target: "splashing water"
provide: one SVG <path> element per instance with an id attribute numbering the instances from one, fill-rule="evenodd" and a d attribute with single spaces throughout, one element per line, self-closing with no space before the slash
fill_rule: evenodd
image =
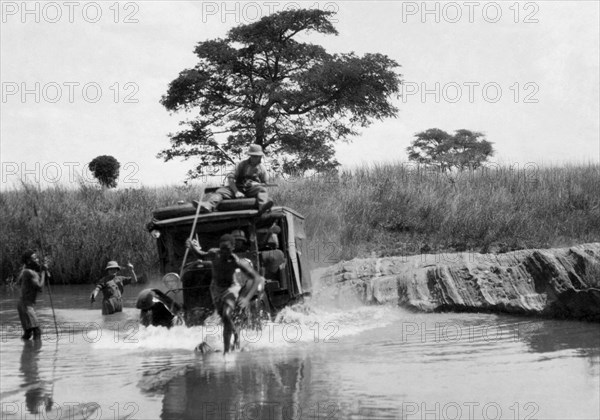
<path id="1" fill-rule="evenodd" d="M 317 280 L 321 277 L 313 274 L 315 292 L 312 297 L 301 303 L 283 308 L 272 321 L 262 321 L 262 328 L 258 330 L 248 329 L 240 329 L 240 342 L 242 350 L 249 350 L 271 348 L 284 348 L 296 345 L 309 345 L 313 343 L 337 343 L 339 338 L 356 335 L 368 330 L 387 326 L 403 318 L 405 313 L 397 307 L 385 306 L 366 306 L 353 296 L 345 296 L 342 301 L 337 295 L 334 287 L 322 287 Z M 108 335 L 102 337 L 93 345 L 99 349 L 114 349 L 130 351 L 167 350 L 194 350 L 200 343 L 205 342 L 215 350 L 222 351 L 223 335 L 223 325 L 220 318 L 215 311 L 202 326 L 175 326 L 171 328 L 149 326 L 145 327 L 132 322 L 120 331 L 118 339 L 114 339 Z"/>
<path id="2" fill-rule="evenodd" d="M 400 319 L 403 314 L 396 308 L 381 306 L 363 306 L 350 310 L 314 308 L 308 302 L 284 308 L 272 322 L 264 321 L 261 329 L 257 331 L 246 329 L 240 330 L 240 340 L 242 349 L 249 350 L 270 347 L 284 347 L 292 345 L 322 342 L 336 342 L 341 337 L 355 335 L 370 329 L 384 327 L 393 323 Z M 124 351 L 155 350 L 194 350 L 197 345 L 204 341 L 216 350 L 222 350 L 223 326 L 217 314 L 213 314 L 206 321 L 204 325 L 191 327 L 175 326 L 169 329 L 162 327 L 134 325 L 131 321 L 114 334 L 105 334 L 92 345 L 98 349 L 112 349 Z"/>

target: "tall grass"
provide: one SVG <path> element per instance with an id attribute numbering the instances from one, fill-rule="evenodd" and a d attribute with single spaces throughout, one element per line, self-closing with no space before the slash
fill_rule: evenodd
<path id="1" fill-rule="evenodd" d="M 341 174 L 337 183 L 308 180 L 297 186 L 287 184 L 274 194 L 289 205 L 306 212 L 309 226 L 323 227 L 313 232 L 313 237 L 332 238 L 339 243 L 343 260 L 359 256 L 377 256 L 414 254 L 422 252 L 462 251 L 495 252 L 537 247 L 546 248 L 600 240 L 600 165 L 596 164 L 538 167 L 532 164 L 520 169 L 505 166 L 458 173 L 445 173 L 415 166 L 399 164 L 381 164 L 361 167 Z"/>
<path id="2" fill-rule="evenodd" d="M 473 250 L 480 252 L 501 252 L 525 248 L 546 248 L 600 240 L 600 165 L 596 164 L 514 169 L 502 167 L 459 173 L 443 173 L 401 164 L 378 164 L 342 172 L 337 177 L 297 179 L 293 182 L 278 180 L 279 187 L 270 191 L 276 203 L 293 208 L 305 215 L 308 243 L 323 247 L 333 244 L 334 248 L 313 249 L 309 259 L 318 264 L 341 258 L 414 254 L 418 253 Z M 155 244 L 145 228 L 154 208 L 198 198 L 199 186 L 104 190 L 82 184 L 77 190 L 58 187 L 42 190 L 27 186 L 0 194 L 0 225 L 1 281 L 14 276 L 20 268 L 20 254 L 25 248 L 36 247 L 52 255 L 55 283 L 86 283 L 98 279 L 108 259 L 116 259 L 122 264 L 131 261 L 139 272 L 154 272 L 159 267 Z"/>
<path id="3" fill-rule="evenodd" d="M 139 273 L 158 271 L 158 259 L 155 243 L 145 228 L 151 217 L 154 208 L 174 203 L 180 199 L 190 200 L 198 197 L 199 190 L 193 187 L 128 189 L 122 190 L 104 190 L 82 183 L 78 189 L 57 187 L 41 190 L 30 185 L 0 194 L 0 211 L 2 215 L 0 223 L 1 279 L 5 281 L 17 274 L 21 266 L 20 255 L 27 248 L 39 249 L 43 254 L 51 257 L 54 282 L 68 284 L 93 282 L 103 275 L 103 270 L 108 260 L 117 260 L 122 266 L 128 261 L 133 263 Z"/>

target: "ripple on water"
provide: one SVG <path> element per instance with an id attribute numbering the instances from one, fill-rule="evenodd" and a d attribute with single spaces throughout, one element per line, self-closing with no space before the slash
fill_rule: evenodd
<path id="1" fill-rule="evenodd" d="M 568 416 L 587 417 L 598 404 L 597 390 L 600 382 L 600 345 L 596 324 L 521 318 L 489 314 L 415 314 L 396 307 L 360 306 L 344 309 L 306 305 L 284 309 L 273 323 L 266 323 L 261 333 L 245 331 L 241 340 L 249 351 L 225 358 L 221 355 L 199 356 L 192 349 L 204 339 L 217 349 L 221 349 L 222 329 L 218 320 L 204 327 L 145 328 L 137 324 L 137 310 L 131 308 L 116 316 L 102 317 L 98 308 L 90 310 L 85 302 L 77 309 L 57 309 L 56 314 L 62 329 L 58 345 L 48 337 L 39 352 L 26 351 L 18 336 L 20 330 L 17 314 L 8 312 L 6 321 L 16 328 L 2 345 L 2 376 L 0 395 L 2 401 L 23 401 L 31 383 L 53 390 L 55 401 L 99 401 L 108 416 L 113 414 L 108 408 L 118 402 L 136 401 L 139 406 L 138 418 L 198 418 L 205 403 L 219 401 L 231 408 L 252 401 L 295 401 L 308 411 L 322 402 L 334 402 L 337 418 L 401 418 L 403 403 L 415 404 L 454 401 L 460 404 L 466 401 L 496 402 L 502 406 L 505 417 L 516 400 L 523 402 L 534 401 L 540 408 L 537 418 Z M 38 311 L 44 323 L 53 322 L 50 309 L 42 306 Z"/>

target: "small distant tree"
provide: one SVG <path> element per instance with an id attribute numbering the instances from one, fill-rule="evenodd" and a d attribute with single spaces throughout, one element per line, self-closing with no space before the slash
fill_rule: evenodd
<path id="1" fill-rule="evenodd" d="M 445 161 L 441 156 L 444 152 L 444 147 L 449 144 L 452 136 L 443 130 L 437 128 L 433 128 L 416 134 L 411 146 L 407 148 L 408 156 L 409 160 L 414 161 L 420 164 L 427 165 L 438 166 L 444 170 L 446 165 Z"/>
<path id="2" fill-rule="evenodd" d="M 439 167 L 443 171 L 450 170 L 455 168 L 461 171 L 467 169 L 477 169 L 491 157 L 494 153 L 492 143 L 486 140 L 483 133 L 463 129 L 457 130 L 453 136 L 439 128 L 433 128 L 416 134 L 415 138 L 407 149 L 409 161 L 410 160 L 426 165 Z"/>
<path id="3" fill-rule="evenodd" d="M 120 164 L 113 156 L 106 155 L 102 155 L 93 159 L 88 165 L 90 170 L 101 185 L 107 188 L 115 188 L 117 185 L 117 180 L 119 176 Z"/>

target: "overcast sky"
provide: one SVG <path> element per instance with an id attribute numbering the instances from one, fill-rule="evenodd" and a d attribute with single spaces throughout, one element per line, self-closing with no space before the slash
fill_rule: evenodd
<path id="1" fill-rule="evenodd" d="M 404 81 L 404 98 L 394 100 L 400 110 L 397 118 L 375 123 L 350 143 L 338 146 L 338 160 L 344 165 L 406 160 L 405 150 L 416 132 L 436 127 L 450 132 L 463 128 L 484 132 L 497 149 L 496 161 L 516 165 L 600 161 L 599 1 L 477 2 L 417 2 L 385 1 L 316 2 L 178 2 L 28 2 L 25 9 L 22 2 L 3 1 L 1 31 L 1 139 L 2 189 L 21 179 L 69 183 L 71 174 L 99 155 L 111 154 L 121 162 L 121 186 L 179 184 L 195 161 L 163 163 L 155 154 L 169 145 L 167 134 L 176 130 L 183 115 L 171 115 L 158 103 L 169 83 L 182 70 L 197 63 L 192 52 L 197 42 L 223 36 L 230 27 L 257 20 L 261 15 L 302 5 L 336 11 L 338 36 L 308 36 L 306 40 L 324 45 L 330 52 L 383 53 L 400 63 Z"/>

